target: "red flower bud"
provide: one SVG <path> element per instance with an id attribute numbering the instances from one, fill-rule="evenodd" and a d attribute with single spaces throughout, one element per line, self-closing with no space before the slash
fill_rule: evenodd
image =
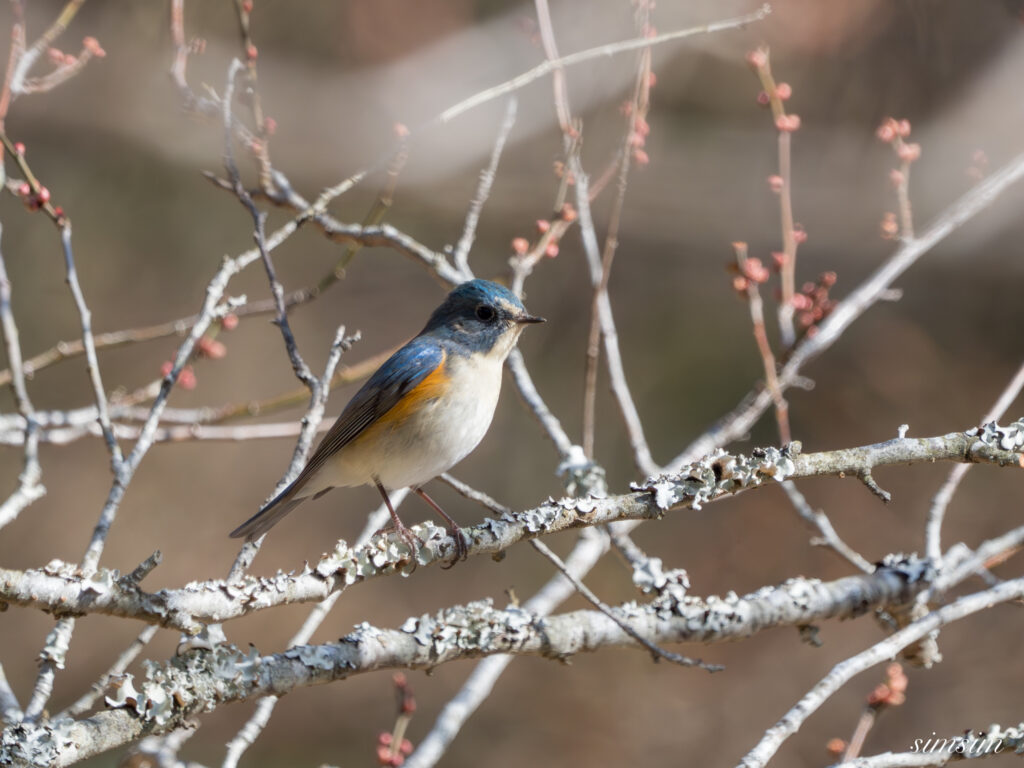
<path id="1" fill-rule="evenodd" d="M 775 92 L 777 97 L 781 100 L 784 101 L 788 100 L 792 94 L 792 87 L 787 83 L 783 82 L 777 84 Z"/>
<path id="2" fill-rule="evenodd" d="M 757 49 L 747 53 L 746 58 L 748 65 L 755 69 L 760 69 L 766 66 L 767 62 L 767 52 L 763 49 Z"/>
<path id="3" fill-rule="evenodd" d="M 518 237 L 513 239 L 511 244 L 513 252 L 519 255 L 524 255 L 529 249 L 529 243 L 527 239 L 522 237 Z"/>
<path id="4" fill-rule="evenodd" d="M 98 58 L 102 58 L 106 56 L 106 52 L 101 46 L 96 38 L 91 36 L 88 36 L 83 39 L 83 48 L 93 56 Z"/>

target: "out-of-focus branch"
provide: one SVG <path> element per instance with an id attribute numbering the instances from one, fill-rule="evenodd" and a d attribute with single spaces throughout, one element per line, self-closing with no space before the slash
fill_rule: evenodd
<path id="1" fill-rule="evenodd" d="M 587 49 L 553 60 L 549 59 L 512 79 L 476 94 L 448 108 L 432 121 L 443 124 L 476 107 L 524 87 L 552 72 L 589 61 L 693 36 L 740 28 L 764 19 L 771 13 L 770 5 L 764 4 L 755 12 L 737 17 L 682 30 L 678 30 L 654 36 L 628 40 Z"/>
<path id="2" fill-rule="evenodd" d="M 26 387 L 18 330 L 11 303 L 12 291 L 3 255 L 0 250 L 0 326 L 5 352 L 10 365 L 11 377 L 10 385 L 18 411 L 25 423 L 23 462 L 23 467 L 18 479 L 18 488 L 0 504 L 0 528 L 15 519 L 20 512 L 33 502 L 45 494 L 45 488 L 41 483 L 41 469 L 38 458 L 38 425 L 36 421 L 34 408 Z"/>
<path id="3" fill-rule="evenodd" d="M 590 322 L 585 359 L 582 430 L 582 445 L 587 456 L 593 458 L 596 426 L 596 393 L 601 336 L 610 314 L 602 320 L 604 303 L 610 305 L 607 295 L 612 265 L 619 243 L 618 237 L 633 152 L 638 149 L 637 143 L 645 140 L 641 127 L 646 130 L 651 76 L 651 49 L 647 47 L 641 49 L 633 91 L 625 121 L 626 123 L 618 155 L 619 162 L 616 192 L 609 215 L 604 244 L 601 255 L 600 278 L 593 287 Z M 637 9 L 636 27 L 642 33 L 649 28 L 650 5 L 644 4 Z M 582 168 L 577 152 L 570 164 Z M 654 467 L 642 467 L 643 471 L 650 473 Z"/>
<path id="4" fill-rule="evenodd" d="M 482 209 L 488 198 L 496 175 L 499 162 L 509 135 L 515 123 L 517 111 L 517 99 L 513 96 L 508 102 L 503 120 L 495 140 L 488 166 L 481 172 L 476 192 L 468 209 L 463 231 L 453 253 L 453 260 L 455 267 L 468 277 L 472 275 L 468 261 L 468 256 L 474 242 L 476 230 Z"/>
<path id="5" fill-rule="evenodd" d="M 644 435 L 641 421 L 626 380 L 611 304 L 607 292 L 600 290 L 603 274 L 602 259 L 592 218 L 588 193 L 588 180 L 577 157 L 570 157 L 570 165 L 576 180 L 576 198 L 582 239 L 593 288 L 597 291 L 595 299 L 596 310 L 600 324 L 611 385 L 627 430 L 637 467 L 646 474 L 654 474 L 661 469 L 652 457 Z"/>

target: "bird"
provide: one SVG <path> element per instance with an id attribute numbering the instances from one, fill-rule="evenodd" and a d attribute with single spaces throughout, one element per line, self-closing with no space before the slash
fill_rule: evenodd
<path id="1" fill-rule="evenodd" d="M 321 497 L 333 488 L 374 484 L 388 508 L 395 530 L 415 554 L 418 541 L 399 519 L 388 492 L 409 486 L 446 521 L 455 542 L 455 562 L 466 557 L 468 549 L 458 525 L 422 489 L 422 485 L 453 467 L 477 447 L 490 426 L 499 396 L 503 365 L 526 325 L 544 322 L 544 318 L 531 315 L 514 292 L 497 283 L 476 278 L 457 285 L 431 315 L 423 329 L 382 364 L 351 399 L 296 478 L 249 519 L 230 533 L 230 537 L 252 541 L 262 536 L 302 502 Z"/>

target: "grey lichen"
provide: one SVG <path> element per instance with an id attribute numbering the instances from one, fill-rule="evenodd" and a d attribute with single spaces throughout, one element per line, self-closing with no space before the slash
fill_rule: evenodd
<path id="1" fill-rule="evenodd" d="M 702 505 L 725 493 L 732 493 L 760 485 L 769 478 L 780 482 L 793 474 L 795 470 L 789 447 L 781 449 L 771 447 L 754 450 L 749 457 L 741 454 L 731 455 L 722 450 L 716 451 L 685 467 L 677 473 L 649 478 L 643 483 L 631 485 L 632 490 L 652 493 L 658 510 L 667 511 L 682 503 L 687 503 L 695 510 L 701 509 Z"/>
<path id="2" fill-rule="evenodd" d="M 49 766 L 57 760 L 63 751 L 73 745 L 70 733 L 74 721 L 69 718 L 39 723 L 20 722 L 4 729 L 0 736 L 0 765 L 10 765 Z"/>
<path id="3" fill-rule="evenodd" d="M 518 643 L 528 637 L 528 630 L 537 620 L 535 616 L 519 606 L 511 605 L 503 611 L 495 609 L 491 600 L 487 599 L 452 608 L 445 609 L 434 615 L 425 614 L 417 618 L 410 618 L 402 625 L 402 631 L 412 635 L 419 645 L 430 648 L 433 658 L 442 658 L 454 652 L 482 652 L 498 648 L 506 650 L 517 647 Z"/>
<path id="4" fill-rule="evenodd" d="M 984 444 L 1006 451 L 1013 451 L 1020 452 L 1024 445 L 1024 419 L 1020 419 L 1007 425 L 1001 426 L 994 421 L 989 422 L 966 432 L 965 434 L 976 437 Z"/>

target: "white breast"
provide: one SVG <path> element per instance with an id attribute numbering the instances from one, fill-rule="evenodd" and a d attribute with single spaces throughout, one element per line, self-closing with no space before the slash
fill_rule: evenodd
<path id="1" fill-rule="evenodd" d="M 449 353 L 446 363 L 451 382 L 448 395 L 427 404 L 402 424 L 401 428 L 384 433 L 372 446 L 357 442 L 342 451 L 316 478 L 316 486 L 348 486 L 372 483 L 374 475 L 389 489 L 420 485 L 445 472 L 460 461 L 478 445 L 488 430 L 497 404 L 502 374 L 503 350 L 496 350 L 497 354 L 467 358 Z"/>

